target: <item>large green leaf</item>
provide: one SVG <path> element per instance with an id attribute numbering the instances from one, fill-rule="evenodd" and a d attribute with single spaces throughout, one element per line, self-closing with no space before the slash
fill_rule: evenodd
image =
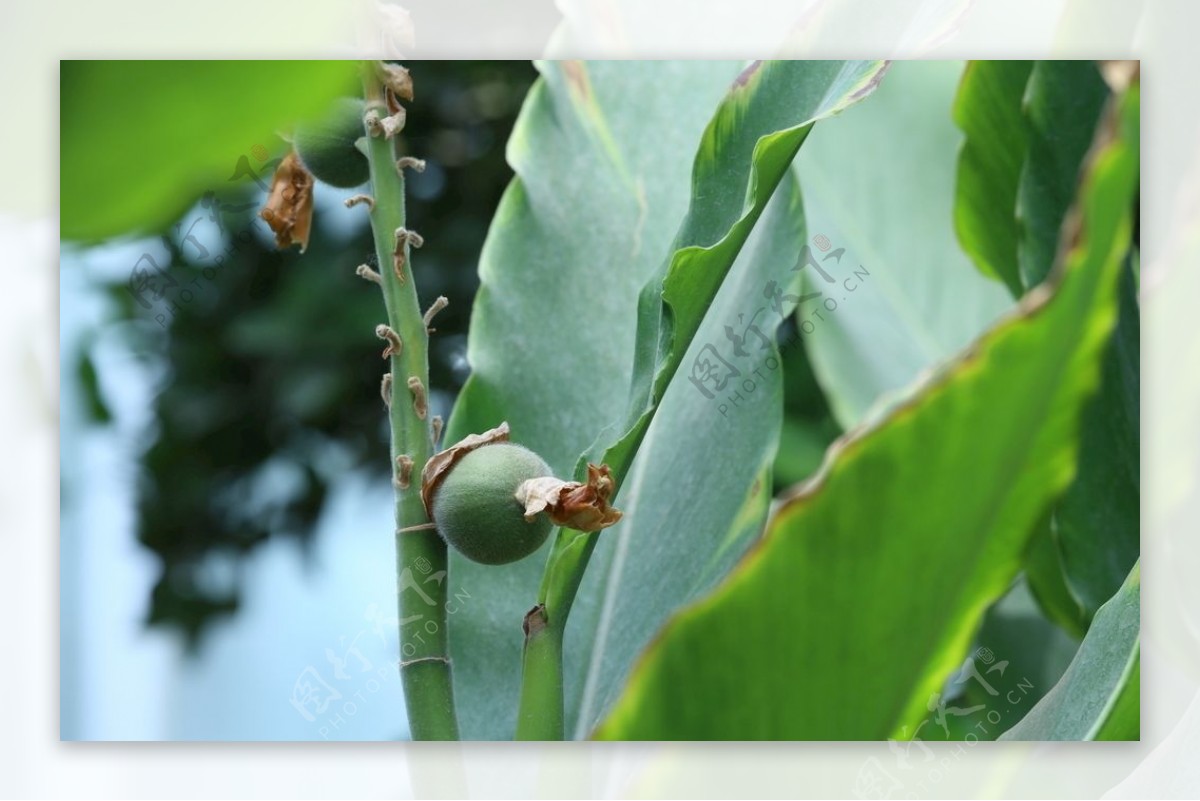
<path id="1" fill-rule="evenodd" d="M 778 442 L 784 401 L 778 349 L 749 335 L 742 356 L 732 351 L 724 332 L 726 324 L 737 326 L 739 335 L 752 317 L 769 339 L 781 317 L 762 293 L 771 280 L 782 283 L 781 292 L 794 295 L 799 277 L 786 277 L 804 233 L 794 181 L 785 181 L 735 264 L 686 355 L 685 364 L 722 357 L 739 373 L 726 390 L 709 397 L 685 379 L 669 385 L 617 499 L 626 516 L 622 523 L 600 538 L 581 589 L 566 640 L 566 652 L 589 654 L 584 669 L 567 673 L 568 725 L 584 738 L 615 699 L 638 653 L 648 644 L 671 611 L 714 587 L 762 530 L 771 496 L 770 468 Z M 785 300 L 783 314 L 792 311 Z"/>
<path id="2" fill-rule="evenodd" d="M 1137 185 L 1137 104 L 1134 90 L 1119 117 L 1121 137 L 1109 140 L 1084 184 L 1061 279 L 1053 290 L 1034 293 L 1011 315 L 884 416 L 834 445 L 820 474 L 776 511 L 765 537 L 713 593 L 676 614 L 643 656 L 624 692 L 597 735 L 625 739 L 871 739 L 910 736 L 949 674 L 959 667 L 984 610 L 1003 593 L 1019 569 L 1020 555 L 1039 515 L 1072 478 L 1081 408 L 1099 381 L 1101 353 L 1116 316 L 1116 283 L 1131 231 L 1130 203 Z"/>
<path id="3" fill-rule="evenodd" d="M 815 269 L 806 270 L 807 291 L 826 293 L 819 301 L 803 304 L 797 314 L 816 375 L 826 391 L 836 419 L 846 429 L 860 422 L 879 396 L 906 386 L 922 372 L 960 350 L 1012 304 L 1004 288 L 979 276 L 958 247 L 952 221 L 956 151 L 961 138 L 949 115 L 961 64 L 954 62 L 898 62 L 871 100 L 847 111 L 835 126 L 817 127 L 797 164 L 810 232 L 827 236 L 834 248 L 846 250 L 838 261 L 830 261 L 837 250 L 821 256 L 818 263 L 832 281 L 827 283 Z"/>
<path id="4" fill-rule="evenodd" d="M 1140 555 L 1140 400 L 1139 313 L 1133 264 L 1128 260 L 1122 274 L 1119 301 L 1119 319 L 1103 358 L 1101 389 L 1084 412 L 1078 475 L 1056 508 L 1053 518 L 1054 533 L 1068 587 L 1081 606 L 1086 619 L 1090 619 L 1103 603 L 1115 593 Z"/>
<path id="5" fill-rule="evenodd" d="M 202 192 L 223 186 L 257 144 L 270 148 L 277 140 L 275 130 L 319 114 L 337 94 L 356 91 L 356 64 L 347 61 L 64 61 L 61 70 L 61 104 L 60 231 L 64 239 L 95 240 L 126 233 L 158 230 L 175 220 Z"/>
<path id="6" fill-rule="evenodd" d="M 1118 592 L 1100 608 L 1078 652 L 1062 678 L 1038 704 L 1000 739 L 1009 740 L 1138 740 L 1140 734 L 1140 570 L 1136 564 Z"/>
<path id="7" fill-rule="evenodd" d="M 559 475 L 570 475 L 580 454 L 604 427 L 622 416 L 629 392 L 638 293 L 660 262 L 687 207 L 691 157 L 713 109 L 739 71 L 734 62 L 658 63 L 538 63 L 542 77 L 531 90 L 508 144 L 508 158 L 516 174 L 496 214 L 480 262 L 481 285 L 473 306 L 468 353 L 473 373 L 458 398 L 444 439 L 449 442 L 508 420 L 515 440 L 539 452 Z M 548 548 L 510 567 L 482 567 L 451 553 L 451 575 L 474 599 L 449 619 L 462 736 L 467 739 L 507 739 L 513 736 L 520 679 L 523 616 L 535 599 Z M 581 665 L 586 655 L 570 653 Z"/>
<path id="8" fill-rule="evenodd" d="M 955 228 L 961 245 L 982 272 L 1004 282 L 1015 297 L 1023 293 L 1017 264 L 1018 234 L 1015 213 L 1021 166 L 1024 162 L 1028 145 L 1027 122 L 1022 112 L 1022 99 L 1034 62 L 1015 60 L 971 61 L 964 72 L 954 105 L 954 120 L 966 136 L 959 154 L 954 213 Z"/>
<path id="9" fill-rule="evenodd" d="M 541 451 L 560 475 L 568 474 L 590 442 L 600 448 L 627 429 L 621 457 L 603 457 L 618 468 L 625 519 L 616 529 L 585 540 L 566 532 L 555 541 L 564 568 L 543 585 L 562 590 L 555 576 L 579 575 L 596 541 L 604 543 L 569 630 L 565 668 L 569 726 L 585 693 L 601 706 L 637 650 L 672 609 L 715 581 L 761 524 L 769 489 L 766 473 L 778 434 L 780 392 L 777 372 L 764 371 L 733 415 L 704 438 L 697 437 L 697 421 L 722 421 L 719 401 L 684 379 L 668 380 L 682 362 L 726 346 L 726 324 L 748 337 L 739 371 L 749 372 L 773 353 L 744 328 L 753 321 L 768 339 L 795 295 L 793 264 L 801 243 L 800 208 L 789 185 L 751 245 L 746 242 L 815 118 L 833 113 L 869 90 L 883 68 L 878 63 L 788 62 L 752 66 L 740 74 L 728 65 L 662 63 L 542 66 L 544 80 L 532 93 L 514 136 L 512 155 L 518 178 L 498 216 L 480 268 L 484 286 L 476 305 L 469 356 L 475 371 L 454 412 L 450 438 L 509 419 L 515 439 Z M 515 718 L 522 615 L 537 600 L 536 557 L 498 573 L 455 561 L 454 576 L 486 599 L 452 619 L 451 632 L 465 737 L 511 737 Z M 631 595 L 625 570 L 673 571 L 672 580 L 645 587 L 637 626 L 613 626 L 592 659 L 587 651 L 605 616 L 607 586 Z M 667 513 L 688 502 L 698 486 L 685 481 L 662 485 L 670 470 L 718 475 L 720 486 L 710 486 L 712 520 Z M 742 468 L 724 471 L 707 454 L 730 447 Z M 693 525 L 705 525 L 704 548 L 687 548 L 682 536 Z M 661 544 L 634 564 L 616 551 L 637 553 L 645 537 Z M 651 427 L 653 410 L 670 399 L 680 411 Z M 642 437 L 655 444 L 638 466 L 631 462 Z M 773 275 L 781 307 L 763 295 Z M 616 427 L 629 400 L 632 374 L 634 401 L 623 427 Z M 569 599 L 546 605 L 563 619 Z M 667 530 L 650 532 L 665 516 Z M 603 662 L 607 674 L 592 673 Z"/>
<path id="10" fill-rule="evenodd" d="M 1045 61 L 1031 66 L 1026 62 L 973 62 L 966 71 L 956 103 L 957 119 L 969 136 L 960 159 L 955 214 L 961 240 L 983 270 L 1002 275 L 1016 295 L 1044 280 L 1060 243 L 1060 230 L 1079 180 L 1080 169 L 1108 92 L 1094 61 Z M 1078 476 L 1030 550 L 1026 563 L 1033 590 L 1049 615 L 1073 633 L 1080 634 L 1100 606 L 1118 589 L 1139 554 L 1139 328 L 1136 279 L 1130 266 L 1121 281 L 1120 319 L 1104 357 L 1102 388 L 1085 411 Z"/>

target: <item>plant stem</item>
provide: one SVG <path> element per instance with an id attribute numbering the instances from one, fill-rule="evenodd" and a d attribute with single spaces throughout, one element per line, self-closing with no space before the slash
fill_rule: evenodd
<path id="1" fill-rule="evenodd" d="M 562 667 L 562 629 L 548 624 L 544 605 L 540 604 L 526 615 L 524 626 L 526 634 L 522 672 L 522 684 L 516 734 L 516 740 L 562 740 L 564 736 L 564 709 Z"/>
<path id="2" fill-rule="evenodd" d="M 526 616 L 525 629 L 526 633 L 516 739 L 564 740 L 563 710 L 564 706 L 562 658 L 564 635 L 568 616 L 601 532 L 586 533 L 563 528 L 558 534 L 552 548 L 539 590 L 538 605 Z M 632 456 L 617 459 L 617 475 L 624 475 L 632 461 Z M 531 618 L 536 612 L 544 622 L 542 626 L 531 625 Z M 634 453 L 644 434 L 644 427 L 632 447 L 627 453 Z"/>
<path id="3" fill-rule="evenodd" d="M 400 671 L 411 734 L 414 740 L 452 740 L 458 738 L 448 647 L 446 601 L 448 592 L 446 543 L 434 529 L 401 530 L 430 523 L 419 495 L 420 474 L 433 449 L 432 434 L 424 404 L 417 405 L 409 379 L 419 380 L 422 393 L 428 385 L 428 338 L 414 284 L 408 242 L 396 236 L 405 224 L 404 179 L 396 164 L 394 140 L 368 131 L 366 138 L 373 204 L 370 215 L 389 327 L 398 335 L 403 347 L 390 357 L 391 383 L 390 421 L 392 470 L 395 475 L 399 457 L 406 456 L 412 460 L 411 476 L 404 488 L 396 481 L 395 521 L 400 632 Z M 383 89 L 373 71 L 368 68 L 363 79 L 368 108 L 383 104 Z M 404 259 L 398 270 L 393 268 L 397 247 Z"/>

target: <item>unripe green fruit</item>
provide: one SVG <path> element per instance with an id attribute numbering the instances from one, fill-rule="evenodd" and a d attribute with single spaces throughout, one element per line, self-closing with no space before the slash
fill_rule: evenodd
<path id="1" fill-rule="evenodd" d="M 533 521 L 525 522 L 523 505 L 514 497 L 518 486 L 526 480 L 553 475 L 551 470 L 541 457 L 524 447 L 509 443 L 499 443 L 481 447 L 468 453 L 451 468 L 434 495 L 432 513 L 438 530 L 448 543 L 473 562 L 495 565 L 510 563 L 534 553 L 546 540 L 553 526 L 546 514 L 538 514 Z"/>
<path id="2" fill-rule="evenodd" d="M 365 106 L 363 99 L 339 98 L 322 119 L 310 124 L 298 126 L 294 132 L 293 145 L 302 162 L 315 177 L 325 183 L 336 187 L 351 188 L 362 185 L 369 179 L 369 166 L 365 155 L 355 147 L 355 142 L 364 135 L 363 119 Z"/>

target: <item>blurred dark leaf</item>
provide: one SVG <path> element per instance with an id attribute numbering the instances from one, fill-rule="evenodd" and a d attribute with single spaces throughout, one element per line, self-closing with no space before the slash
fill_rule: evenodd
<path id="1" fill-rule="evenodd" d="M 964 72 L 953 107 L 953 119 L 966 136 L 958 158 L 954 211 L 955 230 L 962 247 L 983 273 L 1003 282 L 1016 297 L 1023 293 L 1017 259 L 1018 236 L 1015 210 L 1021 169 L 1028 145 L 1028 124 L 1022 113 L 1022 99 L 1034 62 L 1014 60 L 971 61 Z"/>
<path id="2" fill-rule="evenodd" d="M 163 296 L 143 295 L 152 308 L 141 307 L 123 280 L 107 287 L 119 319 L 136 321 L 135 348 L 167 369 L 154 404 L 152 432 L 141 463 L 138 505 L 139 539 L 160 561 L 161 573 L 152 595 L 148 623 L 180 630 L 194 646 L 214 620 L 237 611 L 242 589 L 240 561 L 272 537 L 291 537 L 307 544 L 335 480 L 347 471 L 363 470 L 385 484 L 389 479 L 386 421 L 378 390 L 385 365 L 373 329 L 385 317 L 380 293 L 353 273 L 374 252 L 366 217 L 338 210 L 338 225 L 320 213 L 322 194 L 335 191 L 318 183 L 313 236 L 306 254 L 276 252 L 264 224 L 254 216 L 262 198 L 250 181 L 227 184 L 237 153 L 217 174 L 214 185 L 233 187 L 206 197 L 207 204 L 184 215 L 164 240 L 170 256 L 151 255 L 165 273 Z M 427 239 L 414 264 L 424 304 L 443 293 L 452 304 L 438 316 L 431 354 L 431 385 L 446 410 L 465 379 L 465 331 L 476 284 L 476 264 L 492 214 L 511 175 L 502 150 L 535 70 L 526 62 L 433 62 L 409 64 L 417 87 L 401 142 L 404 151 L 429 160 L 425 173 L 410 175 L 409 218 Z M 472 145 L 456 166 L 444 165 L 428 154 L 432 143 L 448 130 Z M 206 252 L 181 235 L 194 229 Z M 219 235 L 222 250 L 213 250 L 212 234 Z M 349 218 L 357 228 L 339 231 Z"/>
<path id="3" fill-rule="evenodd" d="M 1082 423 L 1077 477 L 1060 502 L 1054 516 L 1054 528 L 1068 585 L 1089 621 L 1103 603 L 1115 594 L 1138 559 L 1140 551 L 1140 317 L 1132 259 L 1128 259 L 1120 286 L 1118 322 L 1104 355 L 1101 387 L 1086 409 Z"/>
<path id="4" fill-rule="evenodd" d="M 88 419 L 95 423 L 103 424 L 111 421 L 111 414 L 103 397 L 94 363 L 89 353 L 86 350 L 80 354 L 77 369 L 78 376 Z"/>
<path id="5" fill-rule="evenodd" d="M 1022 100 L 1022 110 L 1028 126 L 1028 149 L 1020 175 L 1015 214 L 1018 227 L 1018 261 L 1021 280 L 1026 289 L 1041 283 L 1049 273 L 1059 246 L 1061 226 L 1075 193 L 1084 157 L 1092 143 L 1095 129 L 1109 92 L 1094 61 L 1083 60 L 1038 61 L 1031 72 Z"/>

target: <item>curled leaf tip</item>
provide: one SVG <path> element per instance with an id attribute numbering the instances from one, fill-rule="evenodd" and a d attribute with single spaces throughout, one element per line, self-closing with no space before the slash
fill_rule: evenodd
<path id="1" fill-rule="evenodd" d="M 270 227 L 275 234 L 277 248 L 284 249 L 298 243 L 302 253 L 306 249 L 310 233 L 313 210 L 313 192 L 314 178 L 300 160 L 295 151 L 290 151 L 281 161 L 274 174 L 271 189 L 266 203 L 259 215 Z"/>
<path id="2" fill-rule="evenodd" d="M 434 494 L 452 467 L 468 453 L 482 446 L 509 441 L 510 428 L 507 422 L 501 422 L 499 426 L 479 434 L 471 434 L 451 446 L 429 458 L 422 471 L 421 498 L 427 514 L 432 520 L 432 509 Z"/>
<path id="3" fill-rule="evenodd" d="M 609 466 L 588 464 L 588 483 L 562 480 L 554 477 L 542 477 L 525 481 L 516 489 L 515 498 L 525 506 L 525 519 L 531 521 L 538 513 L 545 512 L 555 524 L 583 532 L 596 532 L 613 525 L 621 519 L 622 513 L 608 504 L 615 491 L 615 483 Z"/>

